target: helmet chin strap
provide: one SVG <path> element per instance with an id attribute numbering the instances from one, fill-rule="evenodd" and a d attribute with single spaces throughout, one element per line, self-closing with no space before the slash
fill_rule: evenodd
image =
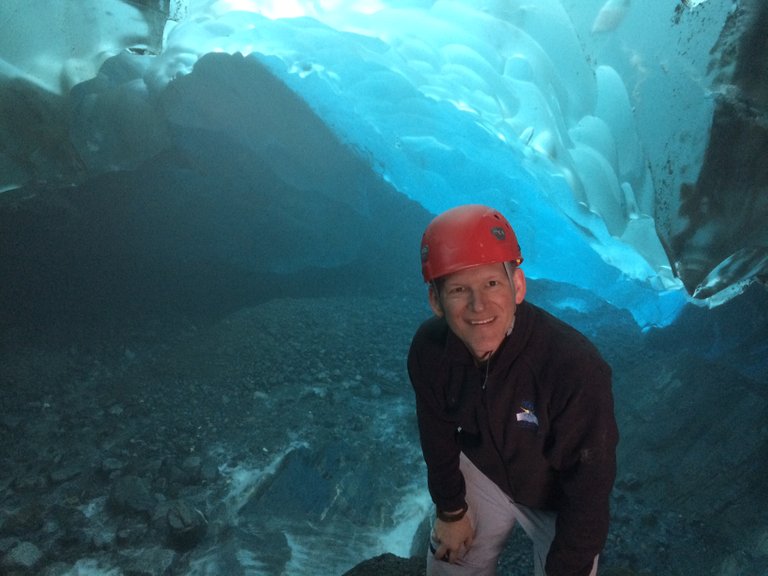
<path id="1" fill-rule="evenodd" d="M 516 267 L 510 261 L 505 261 L 503 264 L 506 274 L 510 284 L 510 287 L 514 289 L 513 274 Z"/>
<path id="2" fill-rule="evenodd" d="M 514 327 L 515 321 L 515 317 L 513 316 L 512 320 L 509 327 L 506 332 L 505 335 L 507 338 L 512 332 Z"/>
<path id="3" fill-rule="evenodd" d="M 514 270 L 516 266 L 514 266 L 510 261 L 504 261 L 504 268 L 509 281 L 510 287 L 514 293 L 515 289 L 513 279 Z M 504 336 L 509 336 L 513 330 L 515 322 L 515 316 L 513 316 L 512 320 Z"/>

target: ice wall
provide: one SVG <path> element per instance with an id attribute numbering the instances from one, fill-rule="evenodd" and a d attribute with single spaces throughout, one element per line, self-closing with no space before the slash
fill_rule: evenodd
<path id="1" fill-rule="evenodd" d="M 399 190 L 434 212 L 462 202 L 484 202 L 498 206 L 514 221 L 526 251 L 528 275 L 571 282 L 597 292 L 615 304 L 632 308 L 641 322 L 662 322 L 682 300 L 659 304 L 657 295 L 676 288 L 649 214 L 640 212 L 634 189 L 650 188 L 642 155 L 621 149 L 624 167 L 620 168 L 617 140 L 606 118 L 624 130 L 622 148 L 638 148 L 629 103 L 619 77 L 605 66 L 594 72 L 587 63 L 569 18 L 557 2 L 540 2 L 533 7 L 508 3 L 498 7 L 458 2 L 436 2 L 429 7 L 335 6 L 330 10 L 306 5 L 307 18 L 281 19 L 285 5 L 261 3 L 258 12 L 217 14 L 220 4 L 210 4 L 196 13 L 208 16 L 179 24 L 169 33 L 163 61 L 150 71 L 157 86 L 182 69 L 200 53 L 211 50 L 240 51 L 277 56 L 268 60 L 271 69 L 306 99 L 344 139 L 370 156 L 383 175 Z M 640 312 L 636 302 L 645 302 L 654 312 Z M 624 276 L 630 280 L 625 286 L 617 283 Z M 621 238 L 626 233 L 634 245 Z"/>
<path id="2" fill-rule="evenodd" d="M 119 48 L 131 48 L 126 54 L 106 60 L 95 79 L 83 82 L 61 50 L 72 42 L 72 33 L 53 37 L 44 68 L 32 64 L 28 54 L 41 51 L 16 37 L 5 45 L 7 75 L 23 69 L 49 92 L 74 84 L 68 99 L 73 113 L 70 146 L 88 173 L 130 168 L 163 150 L 168 141 L 167 124 L 211 131 L 225 130 L 245 146 L 257 150 L 277 139 L 285 149 L 311 154 L 311 134 L 280 134 L 279 122 L 269 134 L 243 121 L 250 85 L 230 79 L 232 98 L 204 89 L 205 82 L 217 83 L 216 75 L 200 71 L 203 89 L 188 98 L 169 98 L 203 55 L 210 52 L 240 53 L 257 59 L 311 105 L 322 120 L 396 188 L 434 213 L 461 202 L 483 202 L 497 206 L 511 218 L 524 247 L 527 274 L 570 283 L 591 290 L 613 304 L 629 309 L 641 324 L 667 324 L 687 299 L 657 233 L 660 208 L 659 174 L 670 174 L 663 186 L 673 191 L 699 170 L 713 105 L 705 98 L 707 55 L 730 11 L 723 3 L 698 3 L 697 11 L 712 8 L 705 19 L 687 20 L 687 9 L 656 1 L 633 7 L 628 2 L 490 1 L 235 1 L 191 0 L 161 7 L 118 4 L 132 16 L 118 20 L 131 32 L 95 29 L 109 44 L 79 40 L 78 61 L 94 65 Z M 272 156 L 273 169 L 298 185 L 326 177 L 328 186 L 336 179 L 334 170 L 304 163 L 303 174 L 285 153 Z M 74 30 L 82 23 L 65 8 L 52 12 L 11 3 L 4 13 L 60 20 Z M 685 22 L 696 22 L 698 35 L 681 58 L 677 43 Z M 161 37 L 155 24 L 158 13 L 171 17 Z M 669 149 L 674 146 L 677 165 L 669 168 Z M 193 109 L 168 103 L 195 101 Z M 81 36 L 93 39 L 94 33 L 81 29 Z M 147 47 L 162 45 L 157 56 Z"/>
<path id="3" fill-rule="evenodd" d="M 43 0 L 4 0 L 0 9 L 0 72 L 5 79 L 14 78 L 23 79 L 54 93 L 64 93 L 79 82 L 94 78 L 103 60 L 126 48 L 145 53 L 159 53 L 162 49 L 162 33 L 169 18 L 178 17 L 178 9 L 170 10 L 175 0 L 149 0 L 126 2 L 119 0 L 83 0 L 76 2 L 47 2 Z"/>

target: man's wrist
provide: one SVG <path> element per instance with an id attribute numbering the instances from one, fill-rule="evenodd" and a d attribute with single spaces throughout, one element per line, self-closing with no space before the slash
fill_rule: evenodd
<path id="1" fill-rule="evenodd" d="M 448 522 L 448 523 L 460 521 L 465 515 L 468 509 L 468 505 L 465 503 L 460 510 L 451 512 L 447 512 L 437 509 L 437 518 L 444 522 Z"/>

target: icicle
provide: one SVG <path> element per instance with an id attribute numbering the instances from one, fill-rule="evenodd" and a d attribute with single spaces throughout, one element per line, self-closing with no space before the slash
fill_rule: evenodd
<path id="1" fill-rule="evenodd" d="M 630 0 L 607 0 L 598 13 L 594 21 L 591 29 L 592 33 L 608 32 L 617 28 L 625 17 L 630 7 Z"/>

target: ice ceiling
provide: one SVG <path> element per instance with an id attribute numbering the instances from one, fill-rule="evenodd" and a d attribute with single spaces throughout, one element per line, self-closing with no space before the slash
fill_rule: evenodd
<path id="1" fill-rule="evenodd" d="M 275 100 L 272 126 L 256 125 L 247 114 L 255 67 L 273 74 L 309 104 L 321 120 L 395 189 L 434 213 L 461 202 L 494 204 L 509 217 L 521 238 L 528 276 L 572 283 L 630 311 L 640 324 L 665 325 L 691 297 L 712 306 L 737 296 L 747 284 L 764 278 L 768 269 L 766 175 L 759 167 L 766 125 L 753 114 L 750 131 L 735 127 L 723 145 L 748 164 L 711 160 L 717 107 L 745 85 L 738 83 L 737 41 L 756 17 L 758 3 L 650 0 L 630 4 L 630 0 L 436 0 L 230 0 L 85 1 L 48 3 L 6 0 L 0 10 L 4 32 L 0 40 L 0 71 L 6 85 L 34 85 L 40 104 L 31 105 L 21 89 L 4 89 L 0 185 L 5 191 L 42 181 L 66 184 L 94 174 L 130 169 L 162 152 L 171 137 L 168 124 L 195 130 L 223 131 L 249 149 L 263 152 L 275 171 L 297 186 L 339 186 L 339 170 L 310 161 L 323 145 L 282 116 L 285 112 Z M 241 55 L 223 60 L 210 53 Z"/>

